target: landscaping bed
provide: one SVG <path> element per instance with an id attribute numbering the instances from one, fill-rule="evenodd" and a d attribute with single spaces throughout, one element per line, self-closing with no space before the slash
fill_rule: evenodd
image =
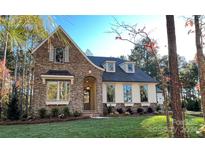
<path id="1" fill-rule="evenodd" d="M 36 119 L 32 119 L 26 120 L 28 119 L 22 120 L 17 120 L 13 121 L 9 120 L 4 120 L 0 121 L 0 125 L 10 125 L 25 124 L 36 124 L 47 123 L 60 122 L 71 121 L 75 120 L 88 119 L 91 117 L 87 116 L 81 116 L 79 117 L 74 117 L 58 118 L 49 118 L 39 119 L 41 118 Z"/>

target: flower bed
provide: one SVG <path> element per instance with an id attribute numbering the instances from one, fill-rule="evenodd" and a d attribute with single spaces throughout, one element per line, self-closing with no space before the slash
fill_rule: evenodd
<path id="1" fill-rule="evenodd" d="M 46 123 L 61 122 L 76 120 L 87 119 L 91 118 L 88 116 L 78 116 L 80 117 L 75 117 L 59 118 L 53 118 L 37 119 L 22 120 L 10 121 L 11 120 L 0 121 L 0 125 L 10 125 L 25 124 L 37 124 Z"/>

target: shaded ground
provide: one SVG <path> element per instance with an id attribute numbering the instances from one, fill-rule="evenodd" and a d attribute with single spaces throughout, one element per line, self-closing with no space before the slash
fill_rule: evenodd
<path id="1" fill-rule="evenodd" d="M 156 137 L 167 137 L 166 128 L 166 120 L 165 116 L 141 116 L 137 117 L 116 117 L 104 119 L 93 119 L 73 121 L 64 122 L 58 123 L 42 124 L 18 125 L 0 126 L 0 138 L 8 138 L 6 137 L 14 138 L 16 137 L 21 138 L 29 138 L 33 137 L 38 138 L 72 138 L 76 137 L 81 138 L 83 137 L 88 138 L 93 138 L 97 137 L 102 138 L 104 137 L 121 138 L 127 137 L 128 138 Z M 186 120 L 187 125 L 188 133 L 190 137 L 197 137 L 196 132 L 203 122 L 203 119 L 200 117 L 188 116 L 187 121 Z"/>

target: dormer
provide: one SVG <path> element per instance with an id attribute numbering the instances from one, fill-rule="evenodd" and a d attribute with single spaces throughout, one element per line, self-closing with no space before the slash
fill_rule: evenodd
<path id="1" fill-rule="evenodd" d="M 116 68 L 116 63 L 115 65 L 116 61 L 105 61 L 103 65 L 104 69 L 105 67 L 106 72 L 115 72 Z"/>
<path id="2" fill-rule="evenodd" d="M 127 62 L 129 61 L 125 62 L 121 64 L 120 65 L 121 68 L 127 73 L 135 73 L 135 62 Z"/>

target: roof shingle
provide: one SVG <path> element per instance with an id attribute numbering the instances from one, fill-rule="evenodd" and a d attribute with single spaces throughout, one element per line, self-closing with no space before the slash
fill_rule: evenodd
<path id="1" fill-rule="evenodd" d="M 135 69 L 135 73 L 127 73 L 123 70 L 122 69 L 119 65 L 124 62 L 126 61 L 119 58 L 109 57 L 102 57 L 88 56 L 88 57 L 92 62 L 98 66 L 103 68 L 102 64 L 106 61 L 116 61 L 116 72 L 104 72 L 103 75 L 102 80 L 105 82 L 144 82 L 157 83 L 158 81 L 150 76 L 140 69 Z"/>

